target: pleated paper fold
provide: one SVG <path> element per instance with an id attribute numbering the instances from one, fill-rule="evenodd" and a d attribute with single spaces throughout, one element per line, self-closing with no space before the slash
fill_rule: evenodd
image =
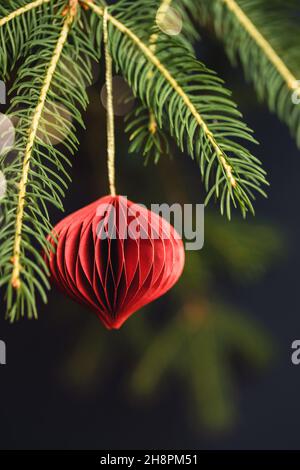
<path id="1" fill-rule="evenodd" d="M 172 226 L 160 216 L 133 202 L 122 196 L 106 196 L 68 216 L 55 227 L 53 233 L 57 241 L 56 251 L 49 256 L 48 263 L 52 280 L 59 288 L 73 299 L 91 308 L 108 329 L 117 329 L 137 310 L 166 293 L 178 280 L 184 268 L 184 250 L 181 238 Z M 56 246 L 53 237 L 49 235 L 50 242 Z"/>

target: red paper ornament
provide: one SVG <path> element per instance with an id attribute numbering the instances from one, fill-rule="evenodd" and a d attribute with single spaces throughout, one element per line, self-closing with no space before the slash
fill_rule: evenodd
<path id="1" fill-rule="evenodd" d="M 108 329 L 118 329 L 135 311 L 164 294 L 176 283 L 182 272 L 184 264 L 184 247 L 179 235 L 168 222 L 156 214 L 122 196 L 106 196 L 70 215 L 57 224 L 53 232 L 57 240 L 56 252 L 50 254 L 48 261 L 52 279 L 57 286 L 76 301 L 86 305 L 95 311 L 99 318 Z M 54 245 L 53 237 L 49 236 L 50 242 Z"/>

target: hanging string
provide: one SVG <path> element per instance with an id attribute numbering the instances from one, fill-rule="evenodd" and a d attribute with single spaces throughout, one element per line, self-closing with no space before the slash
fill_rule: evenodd
<path id="1" fill-rule="evenodd" d="M 112 196 L 116 196 L 115 179 L 115 139 L 114 120 L 113 99 L 112 64 L 112 59 L 109 51 L 108 38 L 108 11 L 107 6 L 104 10 L 103 21 L 103 32 L 105 53 L 106 73 L 106 81 L 107 103 L 107 152 L 108 158 L 107 162 L 108 166 L 108 173 L 110 192 Z"/>

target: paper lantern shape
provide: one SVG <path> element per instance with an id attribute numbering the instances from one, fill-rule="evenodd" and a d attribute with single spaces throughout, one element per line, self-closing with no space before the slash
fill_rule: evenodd
<path id="1" fill-rule="evenodd" d="M 106 196 L 68 216 L 55 227 L 53 233 L 57 241 L 56 251 L 50 255 L 47 261 L 53 282 L 64 292 L 76 301 L 86 305 L 95 311 L 99 318 L 108 329 L 117 329 L 138 309 L 166 293 L 178 281 L 184 266 L 184 250 L 182 240 L 173 227 L 160 216 L 133 202 L 122 196 Z M 48 240 L 54 245 L 53 237 L 49 235 Z"/>

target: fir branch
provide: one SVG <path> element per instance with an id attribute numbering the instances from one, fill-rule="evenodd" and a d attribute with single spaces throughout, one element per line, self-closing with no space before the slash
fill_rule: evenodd
<path id="1" fill-rule="evenodd" d="M 5 24 L 30 11 L 42 5 L 51 1 L 52 0 L 36 0 L 29 3 L 25 3 L 24 6 L 22 6 L 11 12 L 6 14 L 6 16 L 2 17 L 0 20 L 0 27 L 4 26 Z"/>
<path id="2" fill-rule="evenodd" d="M 254 24 L 238 4 L 236 0 L 222 0 L 229 10 L 233 13 L 240 24 L 244 27 L 247 32 L 261 49 L 264 54 L 269 60 L 277 70 L 282 77 L 286 84 L 291 90 L 300 89 L 300 85 L 297 84 L 297 79 L 278 54 L 271 45 L 256 27 Z"/>
<path id="3" fill-rule="evenodd" d="M 162 0 L 160 6 L 159 5 L 159 10 L 161 10 L 161 16 L 162 16 L 161 20 L 163 23 L 163 20 L 166 16 L 166 14 L 168 10 L 171 5 L 173 0 Z M 154 32 L 150 37 L 149 43 L 151 48 L 153 52 L 155 52 L 156 44 L 158 37 L 158 32 Z"/>
<path id="4" fill-rule="evenodd" d="M 145 165 L 150 161 L 158 162 L 162 156 L 171 156 L 171 149 L 168 135 L 165 129 L 159 125 L 152 110 L 149 111 L 143 104 L 139 102 L 135 109 L 126 116 L 126 123 L 127 121 L 126 131 L 130 133 L 129 138 L 130 142 L 129 151 L 131 153 L 142 154 L 145 158 Z M 187 0 L 163 0 L 158 4 L 159 20 L 160 24 L 164 24 L 164 19 L 168 20 L 170 8 L 174 8 L 182 22 L 182 31 L 178 36 L 182 43 L 193 52 L 193 44 L 199 39 L 199 35 L 192 21 L 192 15 L 196 17 L 196 12 L 199 12 L 199 7 L 189 3 Z M 154 53 L 156 49 L 156 44 L 159 38 L 161 31 L 157 30 L 151 34 L 149 41 L 150 48 Z M 149 80 L 152 79 L 150 74 Z M 157 20 L 157 14 L 155 19 Z"/>
<path id="5" fill-rule="evenodd" d="M 275 0 L 271 1 L 261 0 L 205 0 L 201 3 L 202 13 L 198 17 L 214 23 L 217 34 L 224 41 L 227 52 L 234 65 L 239 57 L 241 61 L 247 78 L 253 82 L 260 99 L 266 99 L 271 110 L 276 113 L 289 126 L 292 133 L 296 137 L 298 146 L 300 146 L 300 107 L 293 103 L 292 96 L 300 96 L 300 88 L 299 80 L 300 74 L 298 37 L 300 32 L 299 23 L 297 19 L 297 11 L 299 11 L 299 2 L 292 0 L 281 1 Z"/>
<path id="6" fill-rule="evenodd" d="M 39 18 L 43 17 L 49 10 L 49 5 L 52 0 L 36 0 L 28 3 L 24 0 L 14 0 L 9 2 L 9 6 L 0 5 L 0 74 L 1 78 L 6 78 L 11 67 L 13 67 L 23 50 L 26 49 L 26 43 L 30 33 L 36 25 Z"/>
<path id="7" fill-rule="evenodd" d="M 260 186 L 265 183 L 264 174 L 257 159 L 242 146 L 233 140 L 237 137 L 255 142 L 248 129 L 242 121 L 235 105 L 228 97 L 229 93 L 222 85 L 221 81 L 201 63 L 179 42 L 162 35 L 155 53 L 151 49 L 146 40 L 157 2 L 147 1 L 148 17 L 144 11 L 145 3 L 124 1 L 112 11 L 116 14 L 108 13 L 108 19 L 110 26 L 110 43 L 114 59 L 134 91 L 148 108 L 153 110 L 160 125 L 167 120 L 169 130 L 173 134 L 181 148 L 185 149 L 199 160 L 201 170 L 208 192 L 208 200 L 214 195 L 220 199 L 221 211 L 231 215 L 231 204 L 239 205 L 244 216 L 249 209 L 253 213 L 253 207 L 250 198 L 255 197 L 252 190 L 264 193 Z M 90 0 L 83 0 L 98 16 L 103 17 L 103 8 L 93 4 Z M 151 84 L 147 79 L 152 74 Z M 134 15 L 132 10 L 140 12 Z M 182 57 L 186 58 L 183 66 Z M 139 34 L 134 31 L 138 29 Z"/>
<path id="8" fill-rule="evenodd" d="M 145 159 L 145 163 L 146 165 L 150 160 L 157 164 L 162 156 L 170 156 L 171 154 L 169 138 L 164 129 L 160 128 L 156 119 L 155 114 L 140 102 L 139 102 L 135 109 L 126 116 L 126 126 L 125 130 L 129 133 L 130 146 L 129 147 L 129 153 L 142 154 Z"/>
<path id="9" fill-rule="evenodd" d="M 129 138 L 130 142 L 129 151 L 131 153 L 141 153 L 145 158 L 145 164 L 147 164 L 150 159 L 157 163 L 162 155 L 170 155 L 170 147 L 168 137 L 163 129 L 158 126 L 154 112 L 146 107 L 140 102 L 139 102 L 135 109 L 126 116 L 127 125 L 125 131 L 130 133 Z M 174 0 L 162 0 L 159 8 L 161 11 L 160 15 L 161 15 L 160 21 L 162 22 Z M 149 40 L 149 47 L 154 53 L 156 49 L 156 44 L 159 37 L 159 32 L 157 31 L 152 33 Z M 151 73 L 148 79 L 151 80 Z"/>
<path id="10" fill-rule="evenodd" d="M 72 24 L 74 20 L 74 14 L 67 14 L 58 40 L 45 77 L 43 86 L 40 92 L 38 104 L 33 115 L 32 122 L 24 155 L 22 175 L 19 187 L 19 192 L 17 212 L 15 240 L 14 239 L 13 260 L 14 267 L 11 281 L 12 285 L 15 289 L 19 289 L 21 284 L 20 277 L 21 266 L 20 261 L 22 233 L 24 212 L 24 208 L 26 197 L 26 187 L 28 180 L 28 176 L 30 169 L 31 159 L 34 145 L 42 116 L 42 113 L 45 107 L 46 100 L 61 54 Z"/>
<path id="11" fill-rule="evenodd" d="M 11 91 L 14 95 L 8 115 L 18 121 L 14 151 L 17 155 L 12 161 L 9 154 L 5 153 L 1 156 L 0 161 L 8 183 L 7 195 L 0 201 L 4 211 L 4 220 L 0 228 L 0 286 L 7 285 L 7 313 L 11 322 L 26 314 L 29 318 L 37 317 L 36 297 L 38 292 L 45 303 L 47 299 L 46 291 L 49 287 L 48 272 L 45 263 L 40 254 L 41 250 L 48 253 L 52 246 L 45 238 L 52 230 L 48 210 L 49 204 L 63 210 L 62 200 L 70 178 L 64 164 L 70 165 L 69 160 L 63 151 L 73 154 L 78 148 L 75 124 L 83 125 L 80 108 L 86 109 L 88 100 L 85 88 L 92 81 L 90 58 L 94 58 L 93 43 L 84 29 L 80 17 L 80 12 L 72 8 L 66 10 L 66 1 L 58 0 L 55 12 L 44 17 L 38 28 L 33 31 L 29 41 L 29 55 L 20 69 L 15 83 Z M 52 140 L 58 136 L 65 151 L 58 150 Z"/>
<path id="12" fill-rule="evenodd" d="M 166 21 L 166 25 L 172 19 L 173 13 L 178 13 L 178 19 L 181 23 L 182 28 L 180 34 L 177 35 L 178 38 L 189 50 L 194 51 L 193 47 L 195 43 L 200 38 L 199 33 L 194 25 L 193 18 L 199 10 L 199 7 L 191 6 L 188 0 L 161 0 L 157 2 L 157 10 L 156 15 L 154 15 L 153 27 L 155 28 L 155 22 L 163 25 Z M 161 31 L 156 29 L 156 31 L 152 32 L 149 41 L 150 46 L 153 46 L 155 52 L 155 44 Z"/>

